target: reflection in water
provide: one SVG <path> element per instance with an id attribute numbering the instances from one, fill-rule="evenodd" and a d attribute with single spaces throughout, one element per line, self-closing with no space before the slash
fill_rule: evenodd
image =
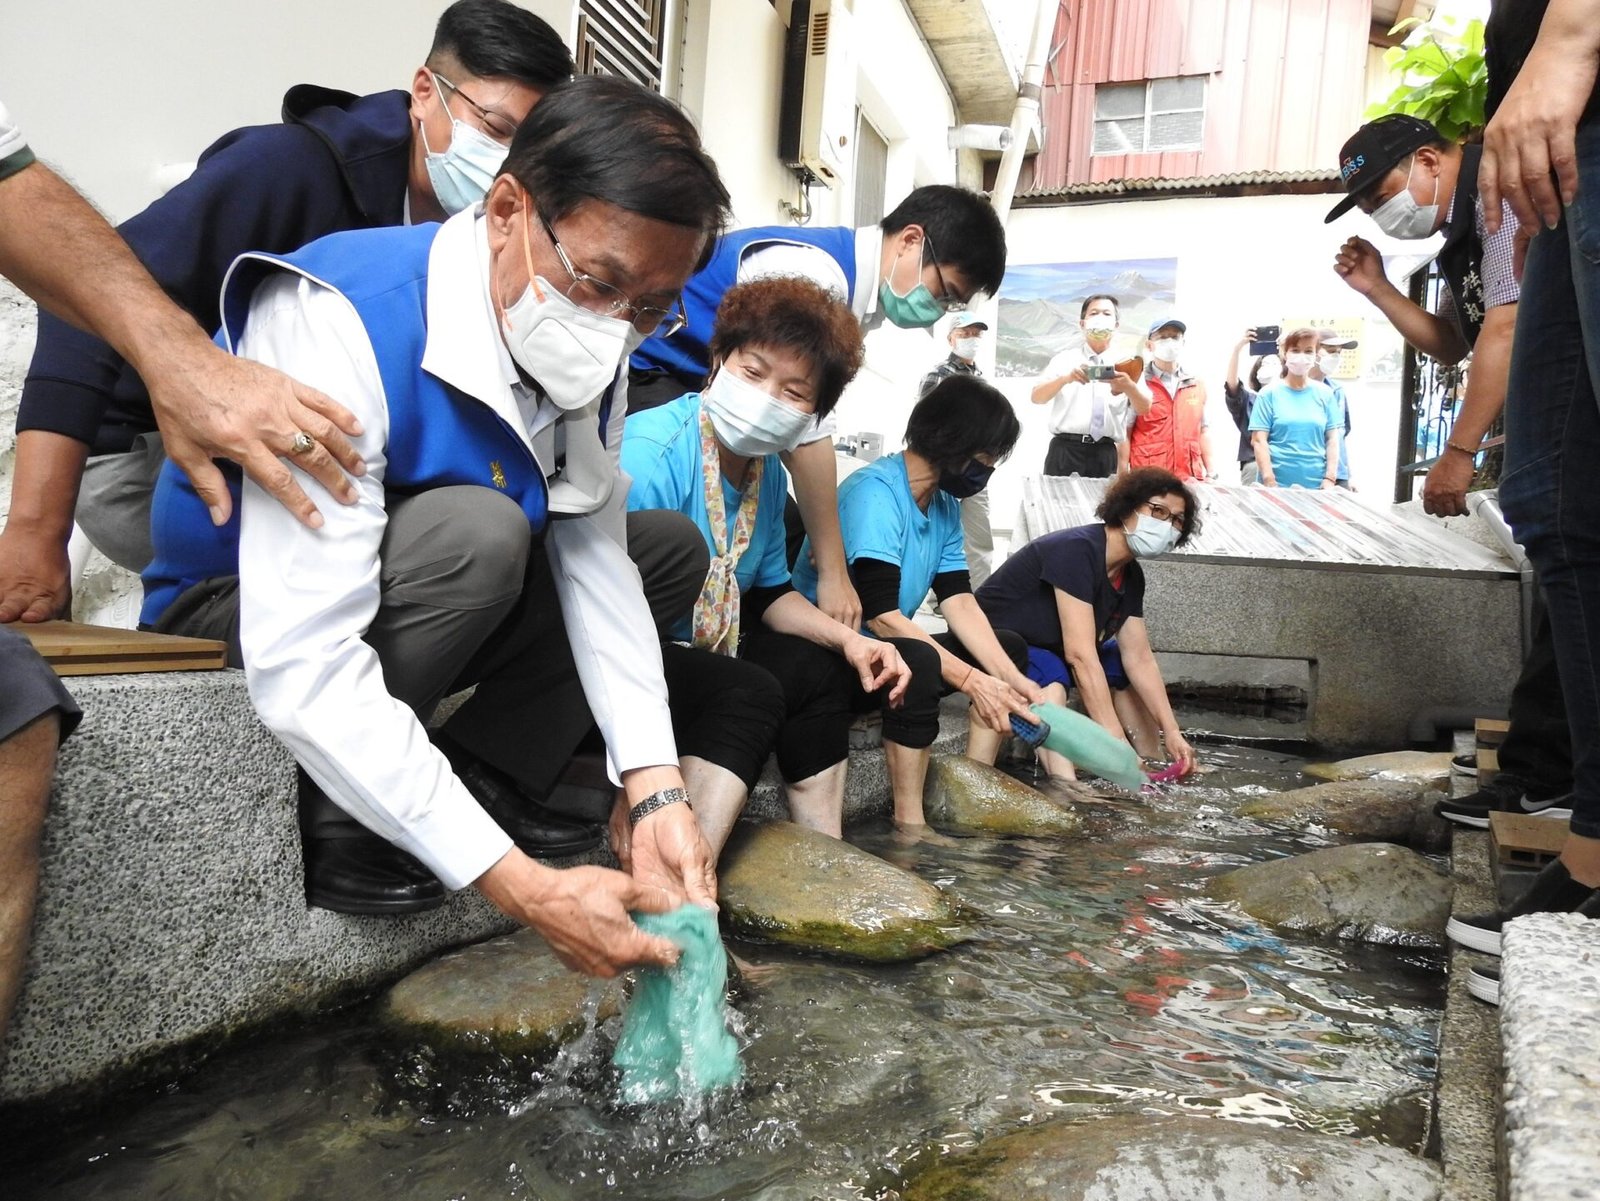
<path id="1" fill-rule="evenodd" d="M 886 828 L 851 831 L 857 843 L 950 889 L 987 916 L 974 942 L 916 964 L 885 968 L 838 965 L 752 946 L 736 949 L 762 969 L 737 1000 L 746 1082 L 702 1107 L 621 1107 L 609 1061 L 616 1021 L 591 1029 L 542 1067 L 504 1060 L 445 1061 L 423 1049 L 393 1046 L 360 1010 L 238 1050 L 160 1092 L 130 1097 L 90 1129 L 49 1139 L 6 1167 L 9 1196 L 51 1198 L 508 1198 L 555 1201 L 589 1198 L 868 1198 L 881 1196 L 912 1166 L 1027 1121 L 1136 1112 L 1190 1113 L 1379 1138 L 1414 1148 L 1420 1142 L 1442 998 L 1441 960 L 1428 953 L 1305 943 L 1283 938 L 1202 896 L 1205 877 L 1244 863 L 1322 845 L 1227 816 L 1240 795 L 1298 785 L 1297 761 L 1269 751 L 1214 748 L 1200 786 L 1093 805 L 1090 838 L 1076 842 L 958 840 L 954 845 L 899 845 Z"/>

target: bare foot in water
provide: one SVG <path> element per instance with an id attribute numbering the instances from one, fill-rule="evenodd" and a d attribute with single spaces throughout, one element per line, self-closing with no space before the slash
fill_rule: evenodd
<path id="1" fill-rule="evenodd" d="M 959 845 L 959 840 L 943 834 L 924 824 L 913 825 L 895 822 L 891 836 L 897 845 L 907 847 L 921 844 L 930 846 L 951 847 Z"/>
<path id="2" fill-rule="evenodd" d="M 759 987 L 771 982 L 783 971 L 785 965 L 780 962 L 756 963 L 747 960 L 729 950 L 728 955 L 733 964 L 740 982 L 752 986 Z"/>

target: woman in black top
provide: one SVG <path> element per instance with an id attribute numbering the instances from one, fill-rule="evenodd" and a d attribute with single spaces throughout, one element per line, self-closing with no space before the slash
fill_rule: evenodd
<path id="1" fill-rule="evenodd" d="M 1128 740 L 1145 759 L 1166 757 L 1190 770 L 1195 755 L 1177 725 L 1150 643 L 1143 615 L 1144 575 L 1137 559 L 1165 553 L 1188 542 L 1200 526 L 1194 492 L 1169 471 L 1154 467 L 1135 470 L 1116 479 L 1107 489 L 1096 514 L 1101 523 L 1046 534 L 1018 550 L 977 592 L 977 601 L 993 625 L 1019 632 L 1029 645 L 1028 675 L 1053 703 L 1064 704 L 1075 686 L 1090 717 L 1111 733 Z M 1050 775 L 1074 780 L 1073 765 L 1056 753 L 1040 751 Z"/>

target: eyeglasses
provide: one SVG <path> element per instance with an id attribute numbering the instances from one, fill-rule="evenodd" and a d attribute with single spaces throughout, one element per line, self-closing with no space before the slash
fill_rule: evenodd
<path id="1" fill-rule="evenodd" d="M 1174 512 L 1158 501 L 1150 501 L 1144 506 L 1155 519 L 1165 522 L 1181 533 L 1186 515 L 1182 512 Z"/>
<path id="2" fill-rule="evenodd" d="M 940 289 L 940 295 L 934 299 L 946 314 L 966 311 L 969 302 L 954 297 L 944 278 L 931 242 L 924 230 L 924 241 L 927 247 L 930 262 L 933 267 Z"/>
<path id="3" fill-rule="evenodd" d="M 681 297 L 675 297 L 668 308 L 642 305 L 613 285 L 594 276 L 576 269 L 542 210 L 535 209 L 547 235 L 571 281 L 565 293 L 570 300 L 591 311 L 612 317 L 628 320 L 636 331 L 642 334 L 669 337 L 683 328 L 687 322 L 681 306 Z"/>
<path id="4" fill-rule="evenodd" d="M 516 125 L 510 118 L 485 108 L 474 100 L 458 86 L 436 73 L 432 73 L 436 82 L 464 100 L 474 112 L 488 134 L 497 141 L 509 143 L 516 131 Z"/>

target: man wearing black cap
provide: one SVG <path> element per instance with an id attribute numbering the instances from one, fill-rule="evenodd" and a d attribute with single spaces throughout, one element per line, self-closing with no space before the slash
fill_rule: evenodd
<path id="1" fill-rule="evenodd" d="M 1513 266 L 1514 217 L 1490 236 L 1476 189 L 1481 147 L 1453 145 L 1429 121 L 1394 113 L 1364 125 L 1341 149 L 1340 172 L 1347 194 L 1325 218 L 1329 222 L 1357 206 L 1393 238 L 1424 239 L 1441 230 L 1446 238 L 1437 258 L 1449 290 L 1437 315 L 1428 313 L 1387 280 L 1377 248 L 1358 236 L 1347 239 L 1335 260 L 1335 271 L 1383 312 L 1412 347 L 1444 363 L 1456 364 L 1470 352 L 1474 355 L 1465 398 L 1441 458 L 1429 472 L 1422 492 L 1425 511 L 1442 517 L 1466 513 L 1465 493 L 1472 480 L 1480 443 L 1503 409 L 1519 290 Z"/>

